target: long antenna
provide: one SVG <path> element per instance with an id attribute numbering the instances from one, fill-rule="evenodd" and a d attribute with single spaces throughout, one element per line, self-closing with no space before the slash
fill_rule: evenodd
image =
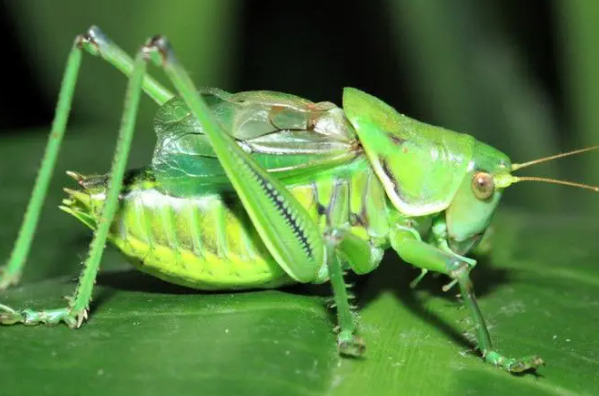
<path id="1" fill-rule="evenodd" d="M 594 150 L 599 149 L 599 145 L 593 146 L 568 152 L 555 155 L 534 160 L 520 164 L 512 164 L 511 169 L 513 171 L 527 167 L 532 165 L 557 159 L 564 157 L 582 153 Z"/>
<path id="2" fill-rule="evenodd" d="M 599 187 L 585 184 L 572 182 L 561 180 L 547 178 L 537 177 L 514 177 L 512 178 L 513 182 L 528 181 L 546 182 L 547 183 L 558 184 L 570 186 L 579 188 L 588 189 L 599 193 Z"/>

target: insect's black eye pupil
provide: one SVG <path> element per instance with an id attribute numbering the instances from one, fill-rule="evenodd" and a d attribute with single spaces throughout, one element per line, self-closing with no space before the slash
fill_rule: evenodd
<path id="1" fill-rule="evenodd" d="M 479 199 L 484 200 L 489 198 L 493 195 L 494 191 L 494 182 L 492 177 L 490 174 L 483 172 L 479 172 L 474 175 L 472 186 L 475 196 Z"/>

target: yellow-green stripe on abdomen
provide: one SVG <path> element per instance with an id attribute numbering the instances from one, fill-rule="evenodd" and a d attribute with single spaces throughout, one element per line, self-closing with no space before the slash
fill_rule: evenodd
<path id="1" fill-rule="evenodd" d="M 140 183 L 133 186 L 121 201 L 121 208 L 112 228 L 111 241 L 141 270 L 169 282 L 203 290 L 270 288 L 293 282 L 276 262 L 262 242 L 237 196 L 233 192 L 184 198 L 173 197 L 162 194 L 151 185 L 147 188 Z M 341 227 L 370 242 L 375 250 L 385 243 L 388 231 L 385 193 L 376 176 L 370 171 L 349 172 L 322 176 L 287 186 L 324 234 L 327 229 Z M 324 280 L 321 275 L 315 282 Z"/>
<path id="2" fill-rule="evenodd" d="M 133 191 L 125 197 L 112 229 L 111 240 L 130 260 L 138 269 L 169 282 L 203 290 L 262 288 L 275 287 L 292 282 L 274 260 L 257 236 L 252 236 L 253 227 L 239 203 L 230 206 L 218 195 L 189 198 L 179 198 L 167 196 L 153 189 Z"/>

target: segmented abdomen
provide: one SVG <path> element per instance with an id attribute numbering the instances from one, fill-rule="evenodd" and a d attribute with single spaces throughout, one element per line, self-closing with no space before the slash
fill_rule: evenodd
<path id="1" fill-rule="evenodd" d="M 293 282 L 276 263 L 259 237 L 248 216 L 234 192 L 220 193 L 208 193 L 202 196 L 183 198 L 168 196 L 151 187 L 143 187 L 141 182 L 138 187 L 131 188 L 121 201 L 121 208 L 114 222 L 110 236 L 111 240 L 130 260 L 139 269 L 169 282 L 204 290 L 262 288 L 274 287 Z M 307 210 L 323 231 L 336 227 L 350 228 L 353 233 L 372 243 L 375 250 L 386 240 L 388 228 L 385 212 L 386 208 L 386 197 L 379 181 L 369 167 L 360 171 L 321 176 L 289 186 L 290 191 Z"/>

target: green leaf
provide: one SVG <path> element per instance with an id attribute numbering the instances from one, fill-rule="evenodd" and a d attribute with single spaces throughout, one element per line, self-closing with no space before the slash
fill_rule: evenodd
<path id="1" fill-rule="evenodd" d="M 491 257 L 480 260 L 472 276 L 497 349 L 509 356 L 540 355 L 548 362 L 536 375 L 513 376 L 484 363 L 472 349 L 468 334 L 473 328 L 455 295 L 439 291 L 447 278 L 429 276 L 413 291 L 407 285 L 419 273 L 390 253 L 381 267 L 369 276 L 359 278 L 355 289 L 360 307 L 361 334 L 367 343 L 367 355 L 362 359 L 343 359 L 338 356 L 333 332 L 334 318 L 325 307 L 323 295 L 328 294 L 328 285 L 238 293 L 201 293 L 170 285 L 129 269 L 118 252 L 108 248 L 103 261 L 104 272 L 99 276 L 91 318 L 81 329 L 14 326 L 0 328 L 0 394 L 162 395 L 166 394 L 239 395 L 594 395 L 599 387 L 599 251 L 596 246 L 599 224 L 591 219 L 533 216 L 511 211 L 499 215 Z M 88 230 L 56 209 L 62 195 L 61 187 L 70 185 L 69 179 L 57 173 L 22 286 L 0 293 L 0 302 L 16 307 L 53 308 L 64 304 L 62 296 L 70 294 L 90 237 Z M 43 147 L 43 135 L 24 135 L 0 140 L 0 255 L 7 256 L 16 233 Z M 68 135 L 58 171 L 72 170 L 101 173 L 107 168 L 113 144 L 109 128 L 75 129 Z M 132 161 L 140 166 L 151 152 L 151 136 L 140 136 Z"/>
<path id="2" fill-rule="evenodd" d="M 121 272 L 100 277 L 97 303 L 93 312 L 93 320 L 76 332 L 65 328 L 31 328 L 23 327 L 3 328 L 0 334 L 2 394 L 37 394 L 42 390 L 48 394 L 76 394 L 81 390 L 90 395 L 119 394 L 189 394 L 193 392 L 210 395 L 269 394 L 303 395 L 323 393 L 329 385 L 336 360 L 336 347 L 329 320 L 318 298 L 277 292 L 203 295 L 164 285 L 145 276 Z M 68 293 L 72 285 L 49 280 L 9 293 L 5 300 L 11 304 L 38 306 L 62 304 L 56 296 Z"/>

